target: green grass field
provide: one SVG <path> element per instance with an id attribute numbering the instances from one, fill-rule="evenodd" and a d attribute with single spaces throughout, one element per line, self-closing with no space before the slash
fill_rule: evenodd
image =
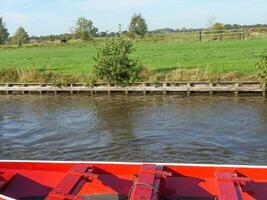
<path id="1" fill-rule="evenodd" d="M 255 71 L 256 56 L 267 48 L 267 39 L 252 39 L 243 41 L 236 40 L 222 41 L 224 42 L 215 41 L 199 43 L 200 42 L 188 43 L 179 43 L 174 40 L 152 41 L 141 41 L 135 42 L 136 50 L 135 55 L 144 66 L 152 70 L 161 71 L 168 71 L 179 68 L 184 69 L 198 69 L 207 71 L 212 73 L 214 72 L 218 73 L 237 72 L 241 74 L 253 74 Z M 44 68 L 65 74 L 76 74 L 87 73 L 92 70 L 94 63 L 93 57 L 96 55 L 96 44 L 76 43 L 78 44 L 54 45 L 39 47 L 9 48 L 0 48 L 0 68 L 14 67 L 27 69 L 32 68 Z"/>

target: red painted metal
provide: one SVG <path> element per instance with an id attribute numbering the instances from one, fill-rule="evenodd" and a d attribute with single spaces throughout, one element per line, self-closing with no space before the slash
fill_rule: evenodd
<path id="1" fill-rule="evenodd" d="M 1 170 L 0 172 L 0 190 L 6 186 L 12 179 L 15 175 L 15 173 L 1 173 Z"/>
<path id="2" fill-rule="evenodd" d="M 47 200 L 57 200 L 64 199 L 68 200 L 79 199 L 77 195 L 80 190 L 85 182 L 89 180 L 91 181 L 93 177 L 92 170 L 93 172 L 93 168 L 91 165 L 90 167 L 85 165 L 79 165 L 72 167 L 72 168 L 59 184 L 51 191 L 46 199 Z"/>
<path id="3" fill-rule="evenodd" d="M 0 161 L 0 180 L 2 183 L 0 189 L 0 194 L 15 199 L 28 199 L 33 198 L 51 200 L 71 200 L 75 199 L 80 200 L 84 195 L 88 196 L 93 195 L 119 195 L 125 200 L 130 193 L 130 200 L 158 200 L 159 196 L 166 200 L 171 199 L 204 199 L 235 200 L 267 200 L 267 167 L 221 166 L 209 166 L 197 165 L 191 166 L 185 165 L 179 166 L 170 164 L 161 166 L 153 164 L 134 164 L 112 163 L 95 163 L 91 164 L 83 163 L 74 163 L 70 162 L 66 163 L 30 162 L 16 162 Z"/>

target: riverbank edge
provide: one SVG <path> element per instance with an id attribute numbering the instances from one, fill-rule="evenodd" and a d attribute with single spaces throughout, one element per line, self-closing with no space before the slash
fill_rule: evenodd
<path id="1" fill-rule="evenodd" d="M 206 93 L 210 94 L 225 93 L 232 93 L 236 95 L 247 93 L 259 94 L 266 97 L 267 87 L 267 83 L 255 82 L 245 82 L 223 81 L 217 82 L 159 82 L 155 83 L 151 82 L 139 82 L 130 84 L 126 86 L 117 86 L 113 84 L 102 82 L 95 83 L 90 85 L 82 83 L 68 84 L 40 83 L 0 83 L 0 94 L 6 94 L 4 95 L 15 94 L 30 94 L 34 93 L 45 94 L 52 94 L 67 93 L 72 95 L 76 93 L 86 93 L 90 94 L 101 93 L 105 93 L 109 94 L 114 93 L 123 93 L 127 94 L 132 93 L 140 93 L 144 94 L 151 93 L 163 94 L 172 93 L 184 93 L 188 95 L 196 93 Z"/>

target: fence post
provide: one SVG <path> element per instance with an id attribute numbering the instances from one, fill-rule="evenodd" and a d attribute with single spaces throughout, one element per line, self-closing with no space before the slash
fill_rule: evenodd
<path id="1" fill-rule="evenodd" d="M 199 41 L 202 42 L 202 30 L 200 30 L 199 33 Z"/>
<path id="2" fill-rule="evenodd" d="M 250 36 L 250 31 L 249 33 L 248 29 L 246 29 L 246 37 L 245 35 L 246 39 L 247 40 L 248 40 Z"/>
<path id="3" fill-rule="evenodd" d="M 220 41 L 223 41 L 223 31 L 221 31 L 220 34 Z"/>

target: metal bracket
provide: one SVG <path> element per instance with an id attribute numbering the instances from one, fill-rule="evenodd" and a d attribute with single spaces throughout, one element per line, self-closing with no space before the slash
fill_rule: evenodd
<path id="1" fill-rule="evenodd" d="M 235 173 L 237 172 L 220 172 L 215 174 L 218 188 L 219 192 L 219 200 L 243 200 L 244 198 L 242 192 L 242 188 L 241 186 L 246 184 L 247 182 L 251 181 L 251 179 L 247 177 L 237 177 L 239 176 Z"/>
<path id="2" fill-rule="evenodd" d="M 171 177 L 172 176 L 172 172 L 157 170 L 152 171 L 154 170 L 145 170 L 144 173 L 151 174 L 159 175 L 163 178 Z"/>

